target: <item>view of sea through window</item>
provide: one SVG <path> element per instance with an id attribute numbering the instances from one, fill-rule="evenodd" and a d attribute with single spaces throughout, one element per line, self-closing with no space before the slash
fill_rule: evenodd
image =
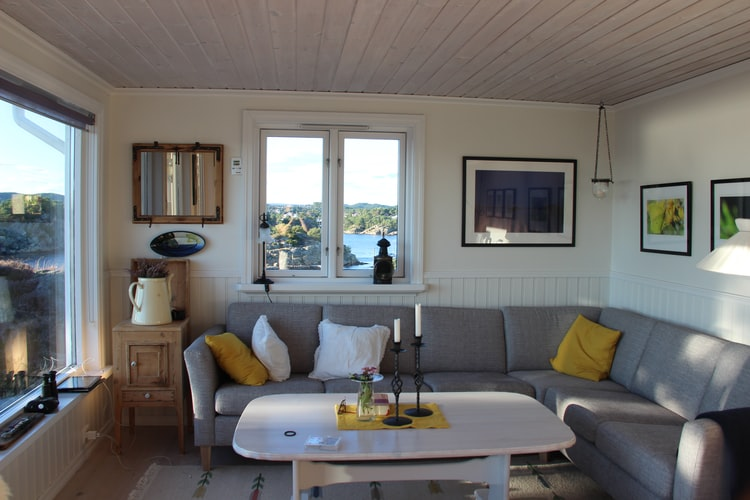
<path id="1" fill-rule="evenodd" d="M 67 174 L 71 159 L 74 133 L 70 127 L 0 100 L 0 148 L 2 155 L 0 162 L 0 287 L 0 411 L 18 399 L 42 383 L 42 374 L 66 366 L 66 278 L 65 259 Z"/>
<path id="2" fill-rule="evenodd" d="M 339 264 L 342 271 L 372 270 L 375 255 L 379 252 L 378 241 L 384 237 L 389 241 L 388 252 L 397 264 L 399 224 L 399 181 L 402 140 L 386 137 L 340 132 L 332 137 L 327 133 L 269 135 L 265 140 L 266 194 L 266 211 L 274 242 L 266 246 L 266 265 L 268 271 L 312 271 L 321 270 L 327 257 L 326 247 L 343 245 L 343 255 Z M 328 156 L 341 157 L 341 162 L 333 161 L 328 171 Z M 329 154 L 329 148 L 339 153 Z"/>

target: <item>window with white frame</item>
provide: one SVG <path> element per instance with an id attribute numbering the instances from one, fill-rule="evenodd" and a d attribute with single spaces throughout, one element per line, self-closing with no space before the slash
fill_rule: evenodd
<path id="1" fill-rule="evenodd" d="M 421 167 L 416 160 L 422 156 L 416 153 L 419 119 L 399 120 L 399 115 L 378 115 L 376 120 L 368 121 L 366 116 L 295 116 L 284 113 L 282 119 L 271 117 L 266 126 L 253 115 L 254 132 L 257 136 L 257 204 L 253 209 L 270 225 L 271 239 L 265 245 L 265 274 L 276 282 L 293 282 L 300 279 L 317 280 L 336 280 L 361 283 L 372 282 L 374 259 L 385 239 L 387 251 L 394 263 L 394 284 L 421 281 L 421 258 L 415 250 L 422 247 L 417 238 L 421 224 Z M 257 217 L 252 217 L 251 234 L 258 234 L 252 227 Z M 263 271 L 259 262 L 256 275 Z"/>
<path id="2" fill-rule="evenodd" d="M 0 175 L 3 180 L 0 195 L 0 392 L 0 413 L 40 387 L 45 373 L 63 371 L 77 362 L 76 312 L 81 309 L 75 291 L 76 269 L 73 264 L 80 223 L 78 196 L 82 190 L 79 184 L 85 130 L 86 126 L 93 123 L 93 115 L 69 108 L 40 91 L 5 74 L 0 74 L 0 121 L 3 133 L 0 137 L 3 160 L 0 164 Z"/>

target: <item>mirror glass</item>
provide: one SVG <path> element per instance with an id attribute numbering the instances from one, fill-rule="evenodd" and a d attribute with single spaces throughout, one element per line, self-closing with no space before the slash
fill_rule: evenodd
<path id="1" fill-rule="evenodd" d="M 223 223 L 222 179 L 223 171 L 223 146 L 214 144 L 133 144 L 133 223 Z"/>

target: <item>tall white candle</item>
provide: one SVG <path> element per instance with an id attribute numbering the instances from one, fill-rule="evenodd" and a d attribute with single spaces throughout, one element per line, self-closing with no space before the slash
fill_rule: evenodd
<path id="1" fill-rule="evenodd" d="M 421 304 L 416 304 L 415 307 L 415 335 L 416 337 L 420 337 L 422 336 L 421 325 Z"/>
<path id="2" fill-rule="evenodd" d="M 398 318 L 394 320 L 394 342 L 396 343 L 400 343 L 401 339 L 400 324 L 400 318 Z"/>

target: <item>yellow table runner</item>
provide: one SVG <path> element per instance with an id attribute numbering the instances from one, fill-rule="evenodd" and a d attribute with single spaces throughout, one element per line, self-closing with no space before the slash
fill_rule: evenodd
<path id="1" fill-rule="evenodd" d="M 339 404 L 335 405 L 334 409 L 337 419 L 337 430 L 368 430 L 389 429 L 412 428 L 420 429 L 435 428 L 449 428 L 450 426 L 436 403 L 421 403 L 420 407 L 432 410 L 432 415 L 425 417 L 410 417 L 404 414 L 405 409 L 416 408 L 416 404 L 399 404 L 399 415 L 404 416 L 413 420 L 410 424 L 399 426 L 391 426 L 383 423 L 384 418 L 395 415 L 395 404 L 389 404 L 389 414 L 385 416 L 377 416 L 373 421 L 358 421 L 356 415 L 356 405 L 345 405 L 346 413 L 338 413 Z"/>

